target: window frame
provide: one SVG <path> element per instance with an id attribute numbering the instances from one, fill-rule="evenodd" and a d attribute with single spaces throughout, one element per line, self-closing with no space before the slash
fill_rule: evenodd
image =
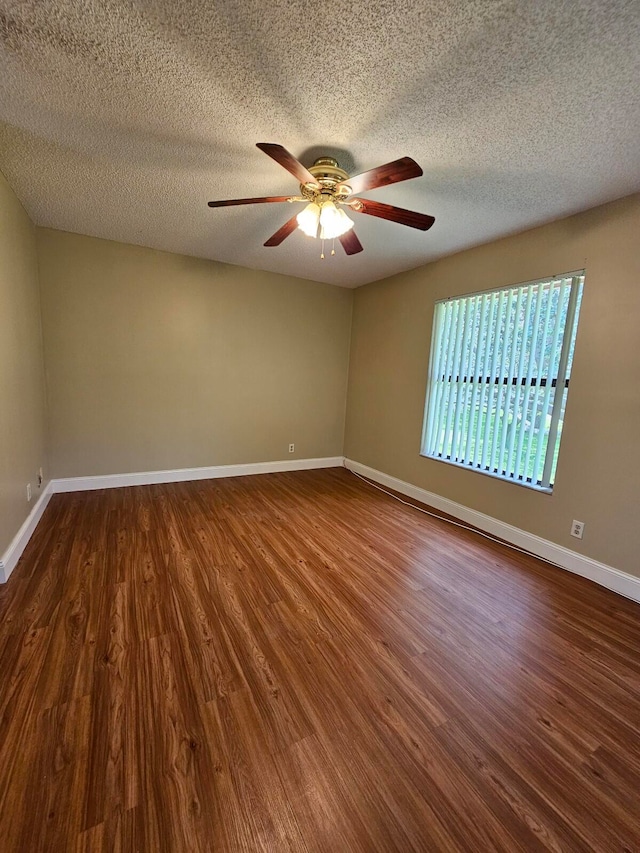
<path id="1" fill-rule="evenodd" d="M 542 478 L 540 482 L 532 482 L 530 478 L 511 476 L 467 462 L 459 461 L 430 453 L 426 451 L 430 418 L 432 372 L 437 350 L 440 345 L 438 325 L 438 305 L 477 296 L 483 297 L 498 293 L 519 290 L 523 292 L 530 286 L 542 286 L 571 278 L 569 297 L 558 366 L 558 376 L 552 379 L 552 386 L 556 385 L 558 379 L 563 375 L 566 392 L 565 407 L 568 400 L 568 391 L 571 372 L 567 375 L 567 367 L 572 368 L 573 364 L 568 365 L 572 340 L 575 347 L 581 305 L 586 279 L 586 271 L 582 269 L 521 282 L 445 297 L 435 301 L 433 309 L 432 329 L 420 446 L 420 456 L 429 460 L 440 462 L 497 479 L 503 482 L 525 487 L 542 494 L 552 494 L 556 483 L 557 471 L 552 484 L 542 485 L 545 481 L 544 471 L 549 479 L 553 470 L 554 452 L 545 452 Z M 547 447 L 555 445 L 562 406 L 562 397 L 559 404 L 553 406 L 551 422 L 548 431 Z M 548 377 L 531 377 L 532 386 L 546 387 Z M 500 384 L 497 379 L 487 374 L 487 385 L 493 379 L 495 384 Z M 520 377 L 514 375 L 512 385 L 517 385 Z M 471 405 L 467 399 L 465 406 Z M 524 379 L 521 384 L 525 387 Z"/>

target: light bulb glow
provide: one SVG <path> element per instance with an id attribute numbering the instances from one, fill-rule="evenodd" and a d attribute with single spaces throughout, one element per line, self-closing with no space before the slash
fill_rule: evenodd
<path id="1" fill-rule="evenodd" d="M 320 205 L 314 202 L 309 203 L 296 217 L 299 229 L 309 237 L 324 239 L 334 239 L 341 236 L 355 225 L 342 209 L 338 208 L 332 200 L 326 200 Z"/>
<path id="2" fill-rule="evenodd" d="M 320 207 L 314 203 L 309 203 L 297 216 L 298 228 L 304 232 L 307 236 L 313 237 L 317 237 L 318 228 L 321 212 Z"/>
<path id="3" fill-rule="evenodd" d="M 320 214 L 320 226 L 324 239 L 333 239 L 340 236 L 353 227 L 353 223 L 343 210 L 338 209 L 332 201 L 327 201 L 322 206 Z"/>

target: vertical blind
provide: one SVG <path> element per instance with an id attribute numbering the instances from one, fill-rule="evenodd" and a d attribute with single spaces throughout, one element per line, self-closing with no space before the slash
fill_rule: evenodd
<path id="1" fill-rule="evenodd" d="M 436 304 L 433 330 L 422 454 L 545 490 L 551 490 L 554 482 L 573 357 L 584 275 L 576 273 L 537 282 L 441 301 Z"/>

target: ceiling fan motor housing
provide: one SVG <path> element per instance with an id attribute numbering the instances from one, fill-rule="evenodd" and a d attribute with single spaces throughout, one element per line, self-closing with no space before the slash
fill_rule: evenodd
<path id="1" fill-rule="evenodd" d="M 328 157 L 323 157 L 316 159 L 313 165 L 309 168 L 309 172 L 314 176 L 321 188 L 320 192 L 325 195 L 329 195 L 333 198 L 346 198 L 351 192 L 351 188 L 346 185 L 338 186 L 341 182 L 348 180 L 348 173 L 339 167 L 337 162 L 334 158 Z M 313 189 L 307 185 L 301 185 L 301 190 L 306 197 L 306 190 Z"/>

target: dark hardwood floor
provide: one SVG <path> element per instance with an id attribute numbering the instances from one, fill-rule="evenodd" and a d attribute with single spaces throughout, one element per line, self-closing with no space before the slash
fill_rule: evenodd
<path id="1" fill-rule="evenodd" d="M 0 849 L 5 853 L 88 851 L 331 853 L 406 851 L 640 851 L 640 606 L 577 577 L 422 515 L 373 489 L 342 469 L 55 495 L 12 578 L 0 591 Z"/>

